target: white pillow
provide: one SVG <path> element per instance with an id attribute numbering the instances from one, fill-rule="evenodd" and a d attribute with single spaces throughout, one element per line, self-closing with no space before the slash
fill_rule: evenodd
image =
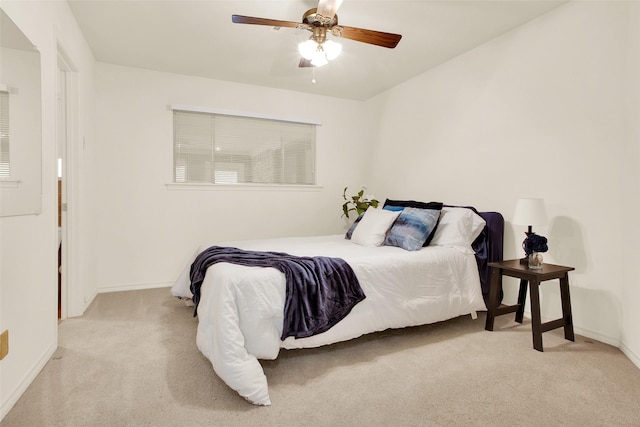
<path id="1" fill-rule="evenodd" d="M 387 232 L 391 227 L 401 212 L 375 208 L 368 208 L 357 226 L 353 232 L 351 239 L 354 243 L 364 246 L 381 246 L 384 241 Z"/>
<path id="2" fill-rule="evenodd" d="M 435 233 L 430 245 L 445 246 L 460 246 L 469 247 L 480 234 L 486 225 L 486 221 L 472 210 L 467 208 L 453 207 L 443 207 Z"/>

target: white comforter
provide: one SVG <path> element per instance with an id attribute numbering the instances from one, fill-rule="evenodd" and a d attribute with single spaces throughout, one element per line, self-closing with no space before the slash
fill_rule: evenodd
<path id="1" fill-rule="evenodd" d="M 266 377 L 257 359 L 275 359 L 281 349 L 316 347 L 355 338 L 364 334 L 387 329 L 433 323 L 486 309 L 482 296 L 478 272 L 474 255 L 470 248 L 429 246 L 413 252 L 390 246 L 374 247 L 363 247 L 346 240 L 343 235 L 314 237 L 273 239 L 214 243 L 220 246 L 231 246 L 249 250 L 280 251 L 302 256 L 329 256 L 344 258 L 355 272 L 367 298 L 358 304 L 347 317 L 327 332 L 307 338 L 297 339 L 290 337 L 281 342 L 285 293 L 284 275 L 274 268 L 248 267 L 222 263 L 209 267 L 201 289 L 201 298 L 198 308 L 199 323 L 197 333 L 197 346 L 211 362 L 216 373 L 232 388 L 252 403 L 269 406 L 270 402 Z M 189 267 L 196 255 L 209 246 L 198 249 L 172 288 L 173 296 L 190 297 Z"/>

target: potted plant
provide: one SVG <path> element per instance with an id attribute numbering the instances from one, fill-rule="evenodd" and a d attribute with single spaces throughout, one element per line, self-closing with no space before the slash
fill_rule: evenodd
<path id="1" fill-rule="evenodd" d="M 343 191 L 343 198 L 345 202 L 343 203 L 342 208 L 343 216 L 349 217 L 350 213 L 355 211 L 359 215 L 363 213 L 371 206 L 377 209 L 379 202 L 371 195 L 365 195 L 366 186 L 362 186 L 360 190 L 355 195 L 347 196 L 348 187 L 345 187 Z"/>

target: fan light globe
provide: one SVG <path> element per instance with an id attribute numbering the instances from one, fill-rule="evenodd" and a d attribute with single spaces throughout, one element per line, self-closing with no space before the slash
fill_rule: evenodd
<path id="1" fill-rule="evenodd" d="M 317 67 L 319 67 L 327 64 L 328 62 L 325 52 L 321 49 L 318 49 L 315 53 L 313 59 L 311 60 L 311 64 Z"/>
<path id="2" fill-rule="evenodd" d="M 308 60 L 312 60 L 315 54 L 318 49 L 318 46 L 316 42 L 310 39 L 303 42 L 299 43 L 298 48 L 299 52 L 304 58 Z"/>
<path id="3" fill-rule="evenodd" d="M 332 40 L 328 40 L 323 43 L 322 47 L 326 54 L 327 59 L 329 60 L 333 60 L 338 57 L 341 52 L 342 48 L 341 44 L 333 41 Z"/>
<path id="4" fill-rule="evenodd" d="M 303 42 L 299 43 L 298 48 L 300 55 L 304 58 L 311 61 L 311 64 L 317 67 L 327 64 L 329 60 L 335 59 L 342 51 L 342 45 L 331 40 L 327 40 L 320 44 L 318 44 L 314 39 L 310 39 Z"/>

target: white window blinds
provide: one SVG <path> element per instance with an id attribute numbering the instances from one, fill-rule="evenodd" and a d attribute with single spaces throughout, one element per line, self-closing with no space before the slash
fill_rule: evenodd
<path id="1" fill-rule="evenodd" d="M 315 185 L 315 125 L 269 119 L 245 117 L 202 112 L 174 110 L 174 183 L 202 183 L 235 184 L 242 183 Z"/>
<path id="2" fill-rule="evenodd" d="M 10 144 L 9 121 L 9 93 L 5 91 L 0 91 L 0 178 L 9 178 L 11 173 L 10 160 Z"/>

